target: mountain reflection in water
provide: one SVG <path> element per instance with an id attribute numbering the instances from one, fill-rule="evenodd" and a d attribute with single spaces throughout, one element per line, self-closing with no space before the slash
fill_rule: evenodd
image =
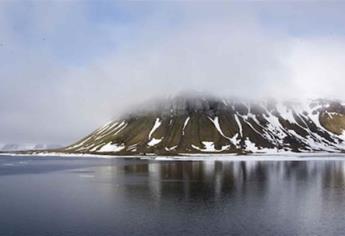
<path id="1" fill-rule="evenodd" d="M 327 235 L 342 235 L 345 231 L 345 167 L 345 161 L 240 161 L 236 162 L 226 161 L 159 161 L 114 159 L 108 160 L 72 158 L 68 159 L 58 158 L 0 158 L 0 235 L 159 235 Z"/>
<path id="2" fill-rule="evenodd" d="M 251 194 L 258 196 L 269 191 L 274 191 L 281 188 L 280 182 L 286 181 L 295 183 L 294 189 L 299 187 L 300 183 L 308 183 L 306 187 L 312 185 L 315 191 L 320 191 L 324 188 L 345 187 L 345 162 L 340 161 L 322 162 L 304 162 L 300 161 L 292 162 L 262 162 L 258 161 L 236 162 L 209 161 L 201 162 L 187 162 L 178 161 L 174 162 L 150 162 L 127 165 L 120 167 L 112 165 L 112 169 L 104 172 L 116 176 L 130 176 L 133 178 L 138 178 L 134 185 L 128 184 L 128 191 L 150 191 L 151 196 L 154 196 L 157 200 L 162 197 L 174 196 L 174 195 L 182 197 L 187 200 L 200 198 L 209 200 L 226 198 L 227 195 L 238 196 Z M 138 180 L 141 186 L 147 186 L 147 188 L 136 188 Z"/>

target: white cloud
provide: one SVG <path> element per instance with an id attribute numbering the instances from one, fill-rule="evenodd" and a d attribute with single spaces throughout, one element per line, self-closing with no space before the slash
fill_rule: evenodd
<path id="1" fill-rule="evenodd" d="M 0 127 L 1 133 L 0 142 L 29 142 L 68 143 L 87 133 L 107 120 L 120 114 L 130 106 L 154 97 L 171 95 L 188 90 L 198 90 L 222 96 L 265 97 L 336 97 L 345 98 L 342 92 L 344 71 L 345 40 L 340 37 L 327 38 L 327 35 L 314 37 L 291 35 L 283 30 L 273 29 L 262 23 L 259 13 L 253 8 L 247 8 L 218 4 L 194 8 L 192 4 L 178 4 L 176 8 L 159 7 L 148 9 L 155 14 L 141 16 L 140 20 L 122 23 L 89 18 L 89 8 L 76 4 L 54 5 L 34 5 L 27 17 L 30 26 L 26 34 L 14 27 L 13 18 L 4 13 L 5 6 L 0 5 L 0 41 L 5 41 L 5 47 L 0 48 L 0 60 L 6 67 L 0 65 Z"/>
<path id="2" fill-rule="evenodd" d="M 310 98 L 316 98 L 320 97 L 345 99 L 345 95 L 342 91 L 345 85 L 345 69 L 344 65 L 345 59 L 345 39 L 341 38 L 335 39 L 331 38 L 321 39 L 310 39 L 307 38 L 303 39 L 291 40 L 290 51 L 286 61 L 288 68 L 290 84 L 290 88 L 297 92 L 299 96 Z"/>

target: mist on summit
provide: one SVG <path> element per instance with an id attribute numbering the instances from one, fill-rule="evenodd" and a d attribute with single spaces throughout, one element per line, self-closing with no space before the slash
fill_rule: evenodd
<path id="1" fill-rule="evenodd" d="M 223 98 L 235 97 L 256 100 L 268 97 L 279 99 L 333 98 L 344 99 L 345 73 L 344 66 L 345 44 L 343 27 L 345 3 L 333 2 L 318 4 L 311 2 L 273 4 L 265 3 L 196 3 L 174 2 L 154 4 L 150 3 L 114 3 L 101 0 L 98 5 L 91 2 L 33 2 L 1 1 L 0 6 L 0 62 L 2 66 L 0 73 L 0 143 L 41 143 L 68 144 L 110 120 L 120 117 L 130 109 L 151 100 L 160 100 L 176 96 L 182 91 L 193 90 Z"/>

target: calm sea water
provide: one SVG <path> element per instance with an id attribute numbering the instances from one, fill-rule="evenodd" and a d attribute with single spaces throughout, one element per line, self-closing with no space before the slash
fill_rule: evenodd
<path id="1" fill-rule="evenodd" d="M 8 236 L 73 235 L 83 236 L 92 235 L 276 235 L 345 235 L 345 161 L 322 161 L 294 162 L 288 161 L 270 162 L 250 161 L 242 162 L 220 161 L 152 161 L 145 160 L 61 158 L 54 157 L 0 157 L 0 235 Z"/>

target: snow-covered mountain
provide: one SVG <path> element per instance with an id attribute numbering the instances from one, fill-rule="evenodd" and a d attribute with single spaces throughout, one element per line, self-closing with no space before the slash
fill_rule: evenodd
<path id="1" fill-rule="evenodd" d="M 61 146 L 60 145 L 48 144 L 15 144 L 11 143 L 13 144 L 0 144 L 0 151 L 16 151 L 35 150 L 39 150 L 54 149 L 61 148 Z"/>
<path id="2" fill-rule="evenodd" d="M 162 103 L 154 108 L 127 115 L 118 120 L 110 122 L 78 142 L 63 150 L 69 152 L 128 155 L 149 154 L 171 155 L 186 153 L 268 153 L 291 152 L 345 152 L 345 103 L 331 100 L 316 100 L 305 102 L 282 102 L 272 101 L 246 102 L 235 100 L 227 100 L 214 98 L 192 97 L 179 97 Z"/>

